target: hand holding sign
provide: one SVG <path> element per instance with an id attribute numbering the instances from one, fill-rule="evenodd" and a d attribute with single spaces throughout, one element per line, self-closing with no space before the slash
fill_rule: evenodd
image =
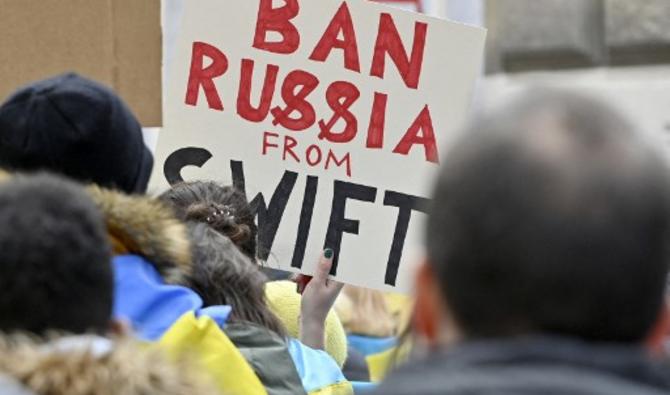
<path id="1" fill-rule="evenodd" d="M 326 318 L 333 306 L 344 285 L 345 284 L 329 279 L 329 275 L 333 261 L 333 250 L 326 249 L 319 261 L 313 277 L 306 285 L 302 293 L 300 323 L 300 340 L 305 344 L 316 349 L 324 349 L 324 342 L 325 324 Z"/>
<path id="2" fill-rule="evenodd" d="M 165 164 L 154 176 L 155 187 L 185 179 L 227 180 L 248 195 L 258 220 L 260 256 L 264 259 L 275 257 L 279 268 L 314 272 L 316 257 L 305 253 L 329 247 L 335 251 L 331 272 L 340 281 L 370 287 L 403 290 L 409 289 L 408 273 L 421 252 L 417 234 L 423 220 L 431 177 L 441 158 L 439 148 L 448 143 L 465 119 L 470 96 L 482 54 L 484 35 L 482 30 L 393 9 L 362 0 L 286 1 L 280 5 L 270 0 L 204 0 L 186 3 L 180 40 L 166 91 L 165 128 L 159 141 L 158 160 Z"/>

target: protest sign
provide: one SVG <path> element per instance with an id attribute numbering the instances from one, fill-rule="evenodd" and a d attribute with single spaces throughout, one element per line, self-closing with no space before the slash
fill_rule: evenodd
<path id="1" fill-rule="evenodd" d="M 162 92 L 161 65 L 162 49 L 160 0 L 0 0 L 0 96 L 0 103 L 17 89 L 28 83 L 66 72 L 72 71 L 110 86 L 121 96 L 145 127 L 162 126 Z"/>
<path id="2" fill-rule="evenodd" d="M 203 0 L 187 3 L 166 89 L 165 127 L 160 136 L 152 189 L 157 190 L 180 181 L 211 179 L 233 184 L 246 193 L 258 215 L 260 256 L 269 266 L 311 273 L 323 247 L 335 249 L 335 264 L 332 273 L 339 280 L 356 285 L 402 291 L 410 289 L 410 270 L 422 253 L 420 239 L 432 176 L 445 156 L 444 148 L 465 120 L 474 83 L 479 72 L 485 36 L 484 30 L 444 21 L 361 0 L 286 0 Z"/>

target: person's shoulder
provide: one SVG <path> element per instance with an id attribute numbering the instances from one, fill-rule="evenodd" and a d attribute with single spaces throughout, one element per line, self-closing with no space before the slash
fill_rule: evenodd
<path id="1" fill-rule="evenodd" d="M 442 361 L 442 356 L 436 355 L 424 359 L 406 363 L 402 366 L 391 372 L 373 393 L 375 395 L 388 394 L 386 395 L 403 394 L 430 395 L 444 394 L 444 388 L 443 384 L 450 381 L 449 377 L 451 373 L 444 365 L 444 361 Z"/>
<path id="2" fill-rule="evenodd" d="M 500 363 L 491 360 L 486 362 L 478 361 L 473 363 L 457 359 L 452 355 L 436 355 L 420 361 L 409 363 L 389 375 L 373 394 L 459 395 L 520 394 L 593 395 L 655 395 L 668 394 L 668 387 L 659 383 L 647 382 L 641 377 L 636 378 L 626 374 L 618 375 L 611 372 L 587 366 L 553 363 L 545 361 L 518 363 L 511 361 Z"/>
<path id="3" fill-rule="evenodd" d="M 0 395 L 27 395 L 33 391 L 37 394 L 78 395 L 99 393 L 109 388 L 112 393 L 132 395 L 152 393 L 168 395 L 188 394 L 193 395 L 214 394 L 216 389 L 212 380 L 186 359 L 171 359 L 158 347 L 149 347 L 131 338 L 121 338 L 111 339 L 93 335 L 65 335 L 46 338 L 34 338 L 27 335 L 14 334 L 0 337 Z M 25 392 L 15 383 L 19 383 L 26 387 Z"/>
<path id="4" fill-rule="evenodd" d="M 336 361 L 326 352 L 322 350 L 315 350 L 303 344 L 298 340 L 293 338 L 288 338 L 288 349 L 296 369 L 307 393 L 319 393 L 342 394 L 351 393 L 351 384 L 345 377 Z"/>

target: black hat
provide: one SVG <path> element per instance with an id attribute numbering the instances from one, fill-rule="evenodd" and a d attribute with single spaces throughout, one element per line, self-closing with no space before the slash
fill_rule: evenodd
<path id="1" fill-rule="evenodd" d="M 60 173 L 78 180 L 118 189 L 130 193 L 145 192 L 153 165 L 152 155 L 145 145 L 140 124 L 122 100 L 108 88 L 72 73 L 68 73 L 32 84 L 17 91 L 0 107 L 0 166 L 7 169 L 28 171 L 47 170 Z"/>

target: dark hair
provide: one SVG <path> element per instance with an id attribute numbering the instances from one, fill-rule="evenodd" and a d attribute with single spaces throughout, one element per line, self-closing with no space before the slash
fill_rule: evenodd
<path id="1" fill-rule="evenodd" d="M 185 285 L 197 292 L 203 300 L 205 306 L 228 305 L 232 307 L 231 321 L 244 321 L 258 324 L 285 337 L 285 330 L 280 321 L 268 307 L 264 287 L 267 279 L 260 271 L 258 266 L 247 258 L 229 238 L 222 235 L 207 225 L 193 222 L 188 225 L 192 241 L 193 273 L 185 279 Z"/>
<path id="2" fill-rule="evenodd" d="M 451 312 L 466 336 L 483 337 L 544 333 L 574 336 L 589 340 L 620 342 L 635 342 L 645 338 L 662 308 L 670 242 L 670 197 L 667 168 L 660 155 L 651 149 L 619 114 L 597 101 L 570 93 L 542 91 L 529 94 L 526 99 L 477 122 L 448 155 L 434 191 L 433 206 L 427 225 L 427 248 Z"/>
<path id="3" fill-rule="evenodd" d="M 181 220 L 188 221 L 204 222 L 217 231 L 231 239 L 247 257 L 255 261 L 256 257 L 257 239 L 258 230 L 245 195 L 231 186 L 224 186 L 211 181 L 196 181 L 176 184 L 157 198 L 173 208 L 176 214 Z"/>
<path id="4" fill-rule="evenodd" d="M 28 331 L 42 336 L 51 331 L 62 331 L 78 334 L 88 332 L 105 333 L 108 329 L 112 313 L 113 295 L 113 275 L 111 265 L 111 253 L 102 216 L 91 199 L 80 186 L 64 179 L 46 175 L 20 176 L 0 184 L 0 288 L 2 292 L 0 299 L 0 332 Z"/>

